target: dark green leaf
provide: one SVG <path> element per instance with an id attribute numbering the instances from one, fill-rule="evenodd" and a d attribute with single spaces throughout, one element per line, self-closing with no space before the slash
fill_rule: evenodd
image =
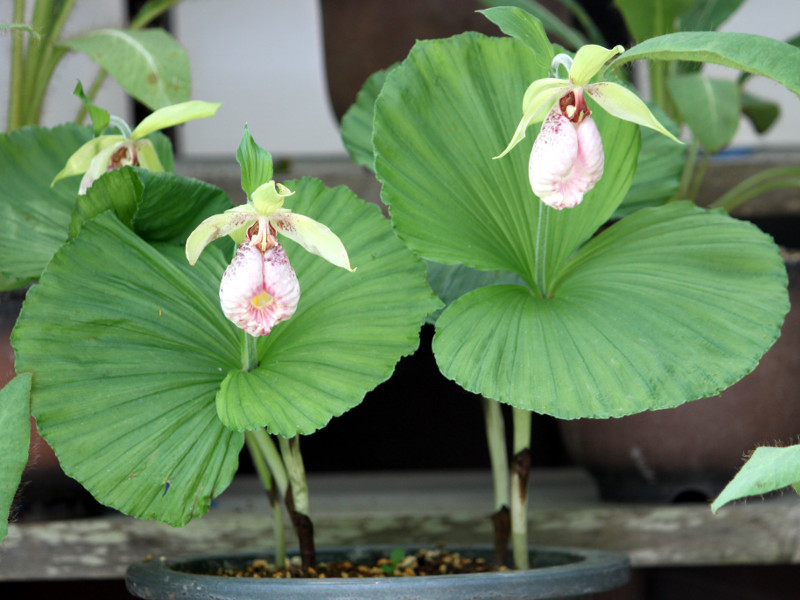
<path id="1" fill-rule="evenodd" d="M 140 202 L 143 188 L 142 183 L 133 168 L 125 167 L 106 173 L 97 179 L 84 196 L 79 197 L 74 210 L 69 228 L 69 239 L 76 237 L 84 222 L 108 210 L 113 210 L 123 224 L 130 227 Z"/>
<path id="2" fill-rule="evenodd" d="M 780 112 L 779 106 L 772 101 L 766 100 L 745 92 L 741 96 L 743 114 L 749 119 L 758 133 L 764 133 L 773 125 L 779 116 Z"/>
<path id="3" fill-rule="evenodd" d="M 19 288 L 36 280 L 53 254 L 67 238 L 69 224 L 77 196 L 79 181 L 77 177 L 61 180 L 51 188 L 50 183 L 75 151 L 92 137 L 90 128 L 71 125 L 52 128 L 26 127 L 0 136 L 0 220 L 3 224 L 0 236 L 0 289 L 6 290 Z"/>

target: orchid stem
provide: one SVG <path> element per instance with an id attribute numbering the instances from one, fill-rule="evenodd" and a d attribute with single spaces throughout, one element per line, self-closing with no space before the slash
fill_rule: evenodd
<path id="1" fill-rule="evenodd" d="M 530 443 L 532 418 L 530 411 L 512 408 L 513 428 L 513 456 L 511 470 L 511 528 L 512 550 L 515 567 L 519 569 L 529 569 L 529 558 L 527 528 L 528 484 L 531 465 L 531 458 Z"/>
<path id="2" fill-rule="evenodd" d="M 310 509 L 309 496 L 306 475 L 300 448 L 299 435 L 292 438 L 280 438 L 281 452 L 286 469 L 291 488 L 290 493 L 292 500 L 290 511 L 294 527 L 298 537 L 303 569 L 316 568 L 316 554 L 314 545 L 313 526 L 310 516 Z"/>
<path id="3" fill-rule="evenodd" d="M 537 223 L 537 229 L 535 245 L 534 268 L 537 288 L 543 298 L 547 298 L 546 283 L 546 259 L 545 255 L 547 244 L 547 237 L 549 216 L 549 212 L 545 207 L 544 202 L 539 201 L 539 213 Z"/>
<path id="4" fill-rule="evenodd" d="M 509 501 L 509 473 L 504 422 L 500 404 L 493 400 L 483 397 L 481 399 L 484 415 L 491 468 L 494 483 L 495 511 L 492 517 L 494 529 L 494 562 L 496 566 L 505 564 L 510 532 Z"/>
<path id="5" fill-rule="evenodd" d="M 280 491 L 277 481 L 271 475 L 267 461 L 261 450 L 261 446 L 255 431 L 245 431 L 245 439 L 257 473 L 263 485 L 271 506 L 273 519 L 275 563 L 278 568 L 282 568 L 286 562 L 286 541 Z M 257 430 L 267 437 L 264 430 Z"/>

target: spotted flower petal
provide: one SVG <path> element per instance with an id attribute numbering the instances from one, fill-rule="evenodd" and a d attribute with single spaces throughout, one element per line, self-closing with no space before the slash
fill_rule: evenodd
<path id="1" fill-rule="evenodd" d="M 267 335 L 276 324 L 291 317 L 295 312 L 300 296 L 300 287 L 295 273 L 282 246 L 277 244 L 269 248 L 264 252 L 247 240 L 240 245 L 234 258 L 223 275 L 219 292 L 221 308 L 227 318 L 250 335 L 257 336 Z"/>
<path id="2" fill-rule="evenodd" d="M 604 158 L 601 137 L 594 122 L 588 115 L 576 126 L 555 107 L 550 113 L 544 122 L 532 149 L 529 165 L 529 176 L 532 189 L 542 202 L 556 209 L 571 208 L 579 204 L 585 195 L 603 175 Z"/>

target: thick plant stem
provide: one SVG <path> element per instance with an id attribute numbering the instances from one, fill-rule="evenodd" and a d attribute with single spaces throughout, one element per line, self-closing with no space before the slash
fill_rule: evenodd
<path id="1" fill-rule="evenodd" d="M 490 461 L 494 485 L 495 511 L 492 516 L 494 532 L 494 563 L 499 566 L 505 564 L 510 534 L 509 493 L 509 473 L 505 434 L 505 429 L 501 407 L 499 403 L 487 398 L 481 398 L 484 415 Z"/>
<path id="2" fill-rule="evenodd" d="M 11 131 L 17 128 L 21 122 L 22 104 L 24 53 L 25 48 L 24 39 L 26 34 L 20 31 L 12 31 L 12 53 L 7 119 L 7 130 Z M 20 25 L 24 23 L 25 7 L 25 0 L 15 0 L 13 18 L 13 22 Z"/>
<path id="3" fill-rule="evenodd" d="M 272 510 L 274 533 L 274 541 L 275 563 L 280 569 L 286 563 L 286 544 L 281 497 L 277 483 L 271 475 L 270 470 L 265 457 L 262 453 L 255 432 L 246 431 L 245 436 L 248 448 L 258 475 L 262 482 Z"/>
<path id="4" fill-rule="evenodd" d="M 280 438 L 281 451 L 286 468 L 290 484 L 291 505 L 287 502 L 298 539 L 303 569 L 316 568 L 316 556 L 313 531 L 313 524 L 310 517 L 310 509 L 309 496 L 305 470 L 300 449 L 299 435 L 290 439 Z"/>
<path id="5" fill-rule="evenodd" d="M 513 422 L 513 454 L 511 468 L 511 531 L 512 551 L 515 567 L 520 570 L 529 568 L 527 529 L 527 500 L 528 484 L 531 465 L 530 437 L 531 433 L 531 412 L 514 408 L 512 412 Z"/>

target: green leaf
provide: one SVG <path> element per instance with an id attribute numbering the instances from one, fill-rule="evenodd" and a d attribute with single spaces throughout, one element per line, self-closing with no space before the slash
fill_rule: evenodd
<path id="1" fill-rule="evenodd" d="M 754 127 L 759 134 L 766 132 L 775 122 L 779 116 L 780 110 L 778 104 L 768 100 L 763 99 L 745 92 L 741 96 L 742 105 L 741 109 L 744 115 L 749 118 Z"/>
<path id="2" fill-rule="evenodd" d="M 800 444 L 786 447 L 770 447 L 766 446 L 757 448 L 741 469 L 712 503 L 711 508 L 714 513 L 729 502 L 750 496 L 761 495 L 790 486 L 797 490 L 800 479 Z"/>
<path id="3" fill-rule="evenodd" d="M 514 273 L 506 271 L 482 271 L 459 265 L 446 265 L 428 261 L 427 280 L 435 295 L 447 306 L 468 292 L 485 286 L 506 284 L 525 285 L 523 281 Z M 437 311 L 428 317 L 429 323 L 434 323 L 442 311 Z"/>
<path id="4" fill-rule="evenodd" d="M 407 59 L 390 74 L 376 103 L 374 139 L 377 177 L 383 183 L 382 200 L 387 203 L 398 236 L 426 259 L 446 264 L 461 264 L 478 269 L 513 271 L 533 287 L 536 266 L 545 269 L 549 280 L 579 247 L 606 221 L 623 198 L 633 176 L 639 145 L 638 127 L 608 115 L 588 99 L 606 148 L 614 148 L 614 153 L 606 152 L 605 175 L 578 208 L 562 211 L 546 208 L 541 212 L 548 221 L 541 235 L 558 243 L 547 244 L 547 253 L 538 264 L 534 251 L 541 203 L 532 192 L 528 178 L 528 160 L 536 130 L 500 160 L 491 160 L 504 147 L 520 116 L 520 101 L 530 81 L 547 75 L 531 61 L 529 48 L 512 39 L 487 37 L 469 33 L 443 40 L 418 42 Z"/>
<path id="5" fill-rule="evenodd" d="M 673 197 L 678 190 L 680 177 L 684 164 L 687 147 L 675 143 L 660 133 L 650 128 L 641 127 L 641 148 L 633 181 L 627 195 L 614 216 L 620 218 L 645 207 L 662 205 Z M 657 106 L 650 104 L 649 108 L 657 119 L 676 137 L 679 133 L 678 126 Z"/>
<path id="6" fill-rule="evenodd" d="M 53 254 L 66 239 L 72 211 L 76 201 L 79 178 L 64 179 L 51 187 L 50 183 L 74 152 L 92 137 L 90 128 L 73 125 L 64 125 L 53 128 L 26 127 L 0 136 L 0 220 L 3 224 L 0 236 L 0 289 L 5 290 L 20 288 L 36 280 Z"/>
<path id="7" fill-rule="evenodd" d="M 751 224 L 733 219 L 720 211 L 705 211 L 685 201 L 643 210 L 626 217 L 587 243 L 552 284 L 549 298 L 536 297 L 520 286 L 491 286 L 469 293 L 449 306 L 437 321 L 433 349 L 441 372 L 468 390 L 525 409 L 562 418 L 604 418 L 675 406 L 694 399 L 714 395 L 752 370 L 777 337 L 788 306 L 786 269 L 772 240 Z"/>
<path id="8" fill-rule="evenodd" d="M 85 106 L 87 112 L 92 120 L 94 135 L 99 136 L 104 132 L 110 121 L 110 115 L 108 111 L 92 103 L 85 94 L 80 80 L 77 84 L 73 94 L 77 96 Z"/>
<path id="9" fill-rule="evenodd" d="M 743 2 L 743 0 L 704 0 L 701 2 L 693 2 L 691 8 L 679 17 L 676 29 L 680 31 L 714 31 L 737 11 Z"/>
<path id="10" fill-rule="evenodd" d="M 224 212 L 232 206 L 231 200 L 223 190 L 199 180 L 165 172 L 155 173 L 141 169 L 136 169 L 138 176 L 144 186 L 141 203 L 134 217 L 133 226 L 138 235 L 150 242 L 165 242 L 183 246 L 190 233 L 207 217 Z M 225 247 L 232 250 L 228 243 Z"/>
<path id="11" fill-rule="evenodd" d="M 288 207 L 327 225 L 339 236 L 347 249 L 351 263 L 358 269 L 353 273 L 335 267 L 288 241 L 284 245 L 300 282 L 301 298 L 296 314 L 258 341 L 259 366 L 251 372 L 236 370 L 229 373 L 217 398 L 217 407 L 221 420 L 234 429 L 251 429 L 264 426 L 271 432 L 285 437 L 310 433 L 324 426 L 332 418 L 359 404 L 367 392 L 389 377 L 399 357 L 412 353 L 418 344 L 419 330 L 427 314 L 440 306 L 425 282 L 425 268 L 392 233 L 390 225 L 376 206 L 365 203 L 344 187 L 326 188 L 317 179 L 304 179 L 284 183 L 296 193 L 287 200 Z"/>
<path id="12" fill-rule="evenodd" d="M 165 242 L 182 246 L 195 227 L 207 217 L 223 212 L 232 206 L 231 201 L 221 189 L 198 180 L 164 172 L 155 173 L 142 169 L 124 168 L 105 173 L 78 201 L 70 227 L 70 238 L 74 238 L 84 222 L 109 209 L 114 210 L 120 220 L 148 242 Z"/>
<path id="13" fill-rule="evenodd" d="M 141 30 L 101 29 L 61 42 L 68 48 L 85 54 L 107 71 L 129 94 L 152 110 L 189 100 L 191 92 L 191 76 L 188 56 L 181 46 L 165 31 L 156 28 Z"/>
<path id="14" fill-rule="evenodd" d="M 239 332 L 224 317 L 219 309 L 218 286 L 226 261 L 216 249 L 209 247 L 197 267 L 189 267 L 179 246 L 162 246 L 160 251 L 142 241 L 109 211 L 84 224 L 78 236 L 56 253 L 39 282 L 29 292 L 12 337 L 17 371 L 33 373 L 32 410 L 41 433 L 55 450 L 65 473 L 76 479 L 101 502 L 132 516 L 180 525 L 208 511 L 211 500 L 226 488 L 235 472 L 244 436 L 226 429 L 216 415 L 214 397 L 228 371 L 240 368 Z"/>
<path id="15" fill-rule="evenodd" d="M 614 4 L 622 15 L 628 30 L 636 42 L 641 42 L 650 38 L 675 31 L 678 18 L 695 4 L 694 0 L 661 0 L 656 3 L 642 2 L 638 0 L 614 0 Z"/>
<path id="16" fill-rule="evenodd" d="M 525 11 L 540 21 L 549 34 L 562 40 L 566 46 L 574 50 L 588 43 L 582 32 L 566 24 L 558 17 L 539 3 L 531 0 L 482 0 L 482 4 L 492 7 L 516 7 Z M 575 3 L 562 0 L 562 4 L 566 5 L 574 12 L 576 8 Z M 579 14 L 582 9 L 578 8 Z"/>
<path id="17" fill-rule="evenodd" d="M 356 97 L 356 101 L 344 114 L 341 121 L 341 136 L 344 145 L 354 162 L 361 165 L 374 172 L 374 155 L 372 141 L 374 110 L 374 105 L 388 74 L 395 65 L 389 68 L 375 72 L 367 79 Z"/>
<path id="18" fill-rule="evenodd" d="M 523 9 L 509 6 L 502 6 L 479 11 L 487 18 L 494 23 L 506 34 L 518 40 L 528 46 L 534 53 L 533 57 L 540 69 L 544 71 L 549 71 L 554 56 L 554 52 L 541 21 Z"/>
<path id="19" fill-rule="evenodd" d="M 69 238 L 72 239 L 77 236 L 84 222 L 110 209 L 114 211 L 123 224 L 128 227 L 132 226 L 133 218 L 140 202 L 143 187 L 134 169 L 130 167 L 125 167 L 105 174 L 95 181 L 84 196 L 79 196 L 69 227 Z"/>
<path id="20" fill-rule="evenodd" d="M 609 67 L 613 68 L 634 60 L 648 59 L 653 60 L 681 60 L 714 63 L 770 78 L 780 83 L 795 94 L 800 94 L 800 71 L 796 67 L 800 60 L 800 48 L 774 39 L 753 34 L 720 32 L 680 32 L 661 36 L 644 41 L 633 47 L 612 62 Z"/>
<path id="21" fill-rule="evenodd" d="M 271 155 L 257 144 L 250 133 L 246 123 L 236 157 L 241 169 L 241 178 L 242 188 L 248 197 L 262 185 L 273 179 L 273 165 Z"/>
<path id="22" fill-rule="evenodd" d="M 5 516 L 9 513 L 25 467 L 28 459 L 31 426 L 29 406 L 31 378 L 30 374 L 22 374 L 17 376 L 0 390 L 0 430 L 3 434 L 0 438 L 0 516 L 0 542 L 7 536 L 7 520 Z"/>
<path id="23" fill-rule="evenodd" d="M 732 81 L 711 78 L 699 73 L 673 75 L 667 82 L 671 97 L 682 117 L 696 138 L 709 153 L 717 153 L 730 144 L 739 126 L 740 102 L 740 94 L 738 85 Z"/>

